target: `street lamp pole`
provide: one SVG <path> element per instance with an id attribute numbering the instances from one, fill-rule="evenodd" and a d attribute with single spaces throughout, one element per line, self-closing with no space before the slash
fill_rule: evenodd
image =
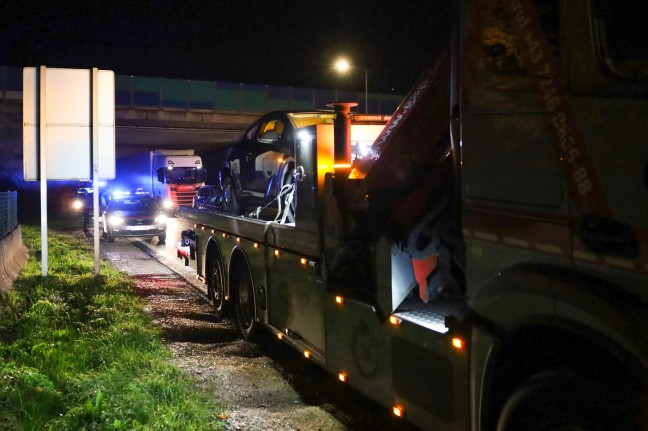
<path id="1" fill-rule="evenodd" d="M 365 110 L 365 114 L 368 114 L 368 71 L 366 67 L 365 69 Z"/>

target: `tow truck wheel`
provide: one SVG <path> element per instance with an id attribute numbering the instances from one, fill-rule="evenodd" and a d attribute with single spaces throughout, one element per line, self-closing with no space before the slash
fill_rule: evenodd
<path id="1" fill-rule="evenodd" d="M 545 372 L 527 379 L 507 400 L 500 414 L 496 431 L 617 431 L 634 429 L 622 419 L 622 415 L 609 400 L 610 396 L 603 388 L 599 388 L 567 372 Z M 605 393 L 606 399 L 602 398 Z"/>
<path id="2" fill-rule="evenodd" d="M 240 264 L 236 272 L 236 277 L 233 284 L 236 286 L 235 296 L 235 311 L 237 326 L 244 339 L 252 339 L 257 329 L 257 325 L 255 317 L 255 302 L 256 304 L 253 282 L 249 270 L 245 264 Z"/>
<path id="3" fill-rule="evenodd" d="M 226 305 L 225 298 L 225 277 L 222 260 L 217 257 L 211 257 L 208 268 L 208 277 L 207 282 L 208 296 L 212 301 L 215 310 L 218 315 L 224 314 Z"/>
<path id="4" fill-rule="evenodd" d="M 227 213 L 234 215 L 242 215 L 242 209 L 237 197 L 236 193 L 231 177 L 226 177 L 223 182 L 223 206 Z"/>
<path id="5" fill-rule="evenodd" d="M 158 243 L 165 243 L 166 239 L 166 231 L 165 233 L 159 234 L 158 237 Z"/>

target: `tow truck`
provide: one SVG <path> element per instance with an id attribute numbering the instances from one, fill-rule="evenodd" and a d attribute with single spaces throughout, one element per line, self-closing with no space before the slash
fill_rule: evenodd
<path id="1" fill-rule="evenodd" d="M 350 105 L 338 104 L 335 125 L 310 127 L 295 144 L 296 171 L 294 224 L 183 208 L 178 214 L 195 224 L 192 242 L 199 277 L 205 282 L 217 312 L 232 310 L 241 333 L 246 339 L 262 328 L 348 384 L 425 430 L 445 431 L 598 430 L 648 430 L 648 171 L 646 154 L 648 103 L 645 9 L 630 1 L 589 0 L 466 0 L 455 2 L 455 29 L 447 42 L 448 49 L 410 91 L 363 158 L 351 166 L 348 134 Z"/>

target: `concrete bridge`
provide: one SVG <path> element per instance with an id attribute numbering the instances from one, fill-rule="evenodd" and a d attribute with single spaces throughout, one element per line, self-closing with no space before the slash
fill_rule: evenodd
<path id="1" fill-rule="evenodd" d="M 282 87 L 263 85 L 115 75 L 116 127 L 116 153 L 118 158 L 137 152 L 160 148 L 192 148 L 202 155 L 225 147 L 238 140 L 245 129 L 262 114 L 274 110 L 305 109 L 326 109 L 327 104 L 336 101 L 355 101 L 359 103 L 357 112 L 376 114 L 392 114 L 402 99 L 403 95 L 368 94 L 366 107 L 364 93 L 346 92 L 334 90 Z M 0 181 L 9 177 L 22 179 L 22 68 L 0 66 L 0 155 Z"/>

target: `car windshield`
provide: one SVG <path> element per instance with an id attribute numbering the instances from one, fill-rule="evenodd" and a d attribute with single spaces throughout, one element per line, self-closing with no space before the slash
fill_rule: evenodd
<path id="1" fill-rule="evenodd" d="M 202 182 L 204 178 L 204 170 L 193 167 L 176 167 L 170 170 L 167 170 L 166 177 L 167 183 L 173 183 L 177 184 L 186 183 L 193 183 Z"/>
<path id="2" fill-rule="evenodd" d="M 198 197 L 206 197 L 211 195 L 211 188 L 200 188 L 197 193 Z"/>
<path id="3" fill-rule="evenodd" d="M 113 211 L 146 211 L 151 212 L 156 210 L 156 204 L 153 199 L 147 198 L 149 199 L 125 199 L 113 200 L 110 204 L 109 210 Z"/>
<path id="4" fill-rule="evenodd" d="M 333 124 L 335 113 L 292 113 L 288 114 L 295 125 L 297 129 L 319 124 Z"/>

